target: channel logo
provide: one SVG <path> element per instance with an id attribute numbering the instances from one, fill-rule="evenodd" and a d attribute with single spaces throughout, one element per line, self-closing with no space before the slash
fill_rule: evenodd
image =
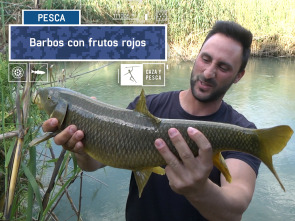
<path id="1" fill-rule="evenodd" d="M 143 64 L 121 64 L 121 85 L 124 86 L 139 86 L 143 85 L 143 74 L 142 76 L 143 70 Z"/>
<path id="2" fill-rule="evenodd" d="M 141 64 L 121 64 L 121 70 L 120 79 L 117 79 L 121 81 L 120 85 L 123 86 L 165 86 L 165 64 L 163 63 L 145 63 Z"/>

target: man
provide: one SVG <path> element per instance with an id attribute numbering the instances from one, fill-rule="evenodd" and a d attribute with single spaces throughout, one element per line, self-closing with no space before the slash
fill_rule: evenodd
<path id="1" fill-rule="evenodd" d="M 194 157 L 179 131 L 172 127 L 168 133 L 181 158 L 181 160 L 171 153 L 165 142 L 160 138 L 155 141 L 155 146 L 168 164 L 165 169 L 167 176 L 152 175 L 149 180 L 143 192 L 142 197 L 138 198 L 137 188 L 132 174 L 126 209 L 126 220 L 130 221 L 181 220 L 239 220 L 251 201 L 253 194 L 260 161 L 253 157 L 244 153 L 228 151 L 223 154 L 232 177 L 232 182 L 228 183 L 223 176 L 212 164 L 212 151 L 211 144 L 201 132 L 194 128 L 187 128 L 188 135 L 199 145 L 199 155 Z M 252 33 L 235 23 L 220 21 L 215 24 L 205 40 L 199 54 L 196 59 L 191 75 L 191 87 L 183 91 L 166 92 L 156 95 L 147 95 L 147 105 L 151 113 L 158 117 L 213 121 L 235 124 L 244 127 L 255 128 L 254 124 L 246 120 L 244 116 L 235 111 L 232 107 L 223 101 L 223 97 L 232 84 L 237 82 L 243 77 L 250 52 L 250 47 L 252 40 Z M 83 151 L 83 133 L 73 125 L 67 128 L 55 137 L 55 142 L 65 148 L 74 152 L 81 168 L 88 171 L 92 171 L 105 166 L 91 158 Z M 57 119 L 49 119 L 43 123 L 43 131 L 52 131 L 57 128 Z M 137 99 L 127 107 L 131 109 L 135 107 Z"/>

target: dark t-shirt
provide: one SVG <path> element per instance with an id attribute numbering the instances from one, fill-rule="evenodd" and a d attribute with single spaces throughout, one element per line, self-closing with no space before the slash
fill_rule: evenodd
<path id="1" fill-rule="evenodd" d="M 171 190 L 167 176 L 161 176 L 156 174 L 152 174 L 146 186 L 143 191 L 141 198 L 138 197 L 138 189 L 133 174 L 130 181 L 129 194 L 126 207 L 126 221 L 175 221 L 206 220 L 183 196 L 177 194 Z M 150 112 L 154 115 L 161 118 L 178 119 L 185 119 L 203 121 L 208 121 L 228 123 L 237 125 L 242 127 L 255 128 L 255 125 L 247 120 L 244 116 L 240 114 L 223 101 L 219 110 L 212 115 L 200 117 L 188 114 L 180 105 L 179 96 L 180 91 L 172 91 L 146 96 L 147 106 Z M 231 151 L 226 151 L 221 153 L 225 159 L 230 158 L 240 159 L 250 165 L 257 175 L 260 164 L 260 160 L 248 154 Z M 214 167 L 209 177 L 213 182 L 220 186 L 220 171 Z M 130 109 L 134 109 L 138 99 L 137 97 L 128 107 Z"/>

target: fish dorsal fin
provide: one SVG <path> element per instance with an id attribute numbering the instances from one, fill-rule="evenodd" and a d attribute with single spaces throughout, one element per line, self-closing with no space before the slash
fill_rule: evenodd
<path id="1" fill-rule="evenodd" d="M 138 171 L 133 171 L 136 182 L 138 188 L 139 198 L 141 197 L 143 190 L 148 181 L 151 174 L 153 172 L 160 175 L 164 175 L 165 174 L 165 170 L 161 167 L 151 167 L 153 168 L 148 168 Z"/>
<path id="2" fill-rule="evenodd" d="M 151 119 L 156 123 L 157 123 L 157 124 L 161 122 L 161 120 L 153 115 L 153 114 L 150 113 L 147 107 L 146 102 L 144 90 L 142 89 L 141 93 L 139 97 L 139 99 L 136 105 L 135 110 L 136 111 L 143 114 Z"/>

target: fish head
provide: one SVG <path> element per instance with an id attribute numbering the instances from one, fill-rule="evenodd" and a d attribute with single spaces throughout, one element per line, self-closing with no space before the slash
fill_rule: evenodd
<path id="1" fill-rule="evenodd" d="M 42 89 L 38 89 L 37 92 L 34 93 L 32 97 L 32 102 L 37 105 L 40 110 L 44 110 L 49 115 L 51 115 L 58 103 L 59 99 L 58 93 L 56 90 L 55 92 L 53 88 L 40 88 Z"/>

